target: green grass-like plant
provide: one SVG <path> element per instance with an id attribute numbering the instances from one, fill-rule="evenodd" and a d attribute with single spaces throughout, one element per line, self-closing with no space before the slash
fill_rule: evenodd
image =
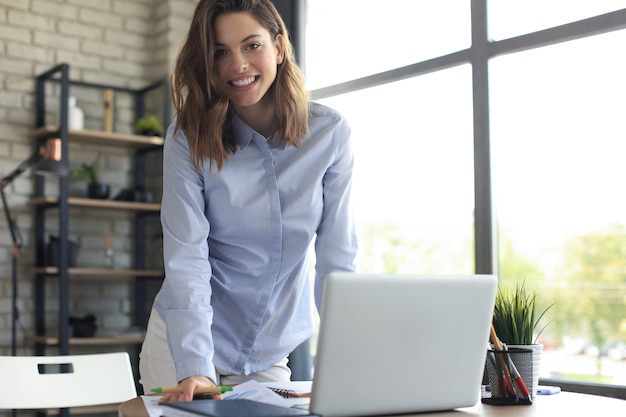
<path id="1" fill-rule="evenodd" d="M 90 164 L 82 163 L 80 169 L 71 170 L 70 173 L 73 177 L 89 180 L 90 183 L 95 184 L 99 183 L 99 161 L 101 154 L 98 154 L 95 160 Z"/>
<path id="2" fill-rule="evenodd" d="M 537 312 L 537 300 L 538 292 L 535 290 L 528 290 L 525 285 L 525 282 L 518 283 L 514 289 L 507 287 L 499 287 L 496 295 L 493 318 L 493 325 L 499 339 L 504 343 L 511 345 L 528 345 L 536 343 L 536 339 L 543 331 L 547 325 L 537 332 L 537 328 L 540 321 L 553 304 L 549 306 L 541 312 Z"/>
<path id="3" fill-rule="evenodd" d="M 155 115 L 148 115 L 144 117 L 137 120 L 134 126 L 134 132 L 140 134 L 147 134 L 161 136 L 163 133 L 163 126 Z"/>

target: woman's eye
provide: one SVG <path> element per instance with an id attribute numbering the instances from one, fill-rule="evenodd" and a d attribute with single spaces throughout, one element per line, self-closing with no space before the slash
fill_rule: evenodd
<path id="1" fill-rule="evenodd" d="M 227 55 L 227 51 L 223 49 L 217 49 L 215 52 L 215 57 L 221 57 Z"/>
<path id="2" fill-rule="evenodd" d="M 246 46 L 247 51 L 248 50 L 254 50 L 260 48 L 261 45 L 257 43 L 253 43 Z"/>

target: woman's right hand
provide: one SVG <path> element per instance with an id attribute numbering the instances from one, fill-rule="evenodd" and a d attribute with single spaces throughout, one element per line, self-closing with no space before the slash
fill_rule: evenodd
<path id="1" fill-rule="evenodd" d="M 165 393 L 161 399 L 159 399 L 158 404 L 162 404 L 168 402 L 187 402 L 192 400 L 194 396 L 194 393 L 197 387 L 215 386 L 215 383 L 210 378 L 203 376 L 192 376 L 180 381 L 178 386 L 182 388 L 183 392 L 181 393 Z M 221 395 L 215 395 L 211 398 L 217 399 L 221 399 Z"/>

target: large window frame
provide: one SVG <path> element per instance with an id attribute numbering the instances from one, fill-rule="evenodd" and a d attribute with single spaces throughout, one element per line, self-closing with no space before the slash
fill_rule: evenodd
<path id="1" fill-rule="evenodd" d="M 487 13 L 487 0 L 471 0 L 471 31 L 472 43 L 469 48 L 406 66 L 311 91 L 313 100 L 318 100 L 415 77 L 469 63 L 472 69 L 473 106 L 475 226 L 475 273 L 497 273 L 498 269 L 496 223 L 493 206 L 490 141 L 489 78 L 489 60 L 495 57 L 510 54 L 624 29 L 626 28 L 626 8 L 616 11 L 522 35 L 497 41 L 489 40 Z M 554 383 L 570 391 L 607 395 L 626 399 L 626 388 L 620 386 L 578 383 L 570 381 L 542 380 L 542 383 Z M 299 25 L 300 40 L 304 38 L 304 25 Z"/>

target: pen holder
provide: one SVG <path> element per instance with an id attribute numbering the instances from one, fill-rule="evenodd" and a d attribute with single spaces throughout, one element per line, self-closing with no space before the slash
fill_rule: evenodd
<path id="1" fill-rule="evenodd" d="M 484 390 L 481 395 L 481 401 L 486 404 L 503 405 L 531 405 L 534 395 L 530 395 L 533 378 L 533 361 L 532 350 L 519 348 L 510 348 L 506 351 L 487 350 L 486 371 L 489 384 L 488 389 Z M 525 395 L 524 387 L 526 388 L 528 395 Z"/>

